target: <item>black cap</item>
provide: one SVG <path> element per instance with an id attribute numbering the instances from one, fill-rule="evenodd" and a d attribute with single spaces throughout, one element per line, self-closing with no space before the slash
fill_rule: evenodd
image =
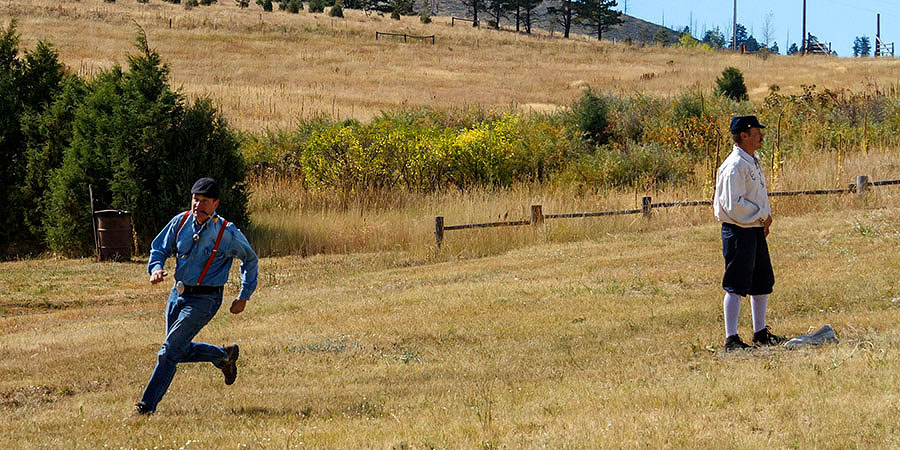
<path id="1" fill-rule="evenodd" d="M 191 189 L 191 194 L 196 194 L 215 199 L 219 199 L 220 192 L 218 184 L 211 178 L 201 178 L 196 181 Z"/>
<path id="2" fill-rule="evenodd" d="M 745 116 L 735 116 L 731 118 L 730 131 L 732 135 L 735 135 L 747 131 L 751 128 L 766 128 L 766 126 L 759 123 L 758 118 L 754 115 L 747 115 Z"/>

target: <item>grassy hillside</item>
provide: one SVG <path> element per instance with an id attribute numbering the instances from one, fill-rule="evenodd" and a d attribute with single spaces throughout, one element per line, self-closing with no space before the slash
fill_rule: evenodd
<path id="1" fill-rule="evenodd" d="M 367 119 L 384 110 L 407 106 L 445 108 L 479 105 L 501 108 L 516 107 L 526 110 L 548 110 L 571 103 L 586 85 L 615 92 L 640 91 L 653 95 L 669 95 L 695 85 L 708 90 L 725 67 L 734 65 L 744 72 L 751 99 L 760 101 L 774 84 L 787 93 L 798 93 L 801 85 L 860 90 L 894 86 L 899 62 L 894 60 L 775 57 L 750 56 L 619 45 L 583 37 L 566 40 L 545 35 L 529 36 L 463 26 L 451 27 L 448 18 L 438 16 L 433 24 L 423 25 L 416 16 L 399 20 L 347 10 L 345 20 L 318 14 L 262 13 L 258 7 L 240 10 L 230 0 L 192 10 L 155 0 L 145 4 L 123 0 L 111 5 L 101 0 L 63 1 L 23 0 L 0 3 L 0 17 L 17 17 L 24 42 L 30 48 L 39 38 L 53 43 L 72 70 L 89 75 L 116 62 L 123 63 L 132 46 L 136 22 L 147 31 L 150 44 L 171 64 L 173 83 L 191 95 L 211 95 L 234 125 L 249 130 L 290 127 L 297 118 L 323 114 L 331 117 Z M 373 38 L 378 30 L 437 36 L 435 45 Z"/>
<path id="2" fill-rule="evenodd" d="M 101 264 L 85 260 L 46 260 L 0 264 L 0 422 L 7 424 L 0 441 L 3 448 L 189 447 L 194 448 L 407 448 L 742 447 L 897 447 L 900 379 L 894 359 L 900 345 L 896 251 L 900 244 L 900 209 L 873 203 L 862 209 L 777 219 L 770 239 L 778 282 L 770 301 L 770 324 L 777 332 L 797 334 L 831 323 L 842 343 L 798 352 L 773 349 L 723 356 L 718 227 L 707 225 L 597 235 L 577 243 L 538 245 L 486 258 L 457 260 L 450 255 L 420 259 L 401 253 L 263 259 L 260 288 L 244 315 L 219 314 L 199 337 L 214 343 L 239 342 L 242 348 L 237 384 L 226 388 L 218 371 L 208 365 L 183 365 L 155 417 L 141 418 L 129 416 L 153 366 L 164 326 L 162 310 L 166 287 L 148 285 L 142 264 Z M 744 306 L 739 330 L 746 336 L 750 325 L 749 305 Z"/>

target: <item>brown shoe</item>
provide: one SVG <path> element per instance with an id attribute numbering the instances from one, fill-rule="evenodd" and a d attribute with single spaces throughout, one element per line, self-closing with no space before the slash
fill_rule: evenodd
<path id="1" fill-rule="evenodd" d="M 221 369 L 225 377 L 225 385 L 231 385 L 236 381 L 237 371 L 236 362 L 239 356 L 239 348 L 237 344 L 235 344 L 224 347 L 227 354 L 227 358 L 225 364 Z"/>

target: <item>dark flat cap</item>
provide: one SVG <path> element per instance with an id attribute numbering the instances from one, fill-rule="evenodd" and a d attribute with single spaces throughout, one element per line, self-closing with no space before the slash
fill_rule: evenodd
<path id="1" fill-rule="evenodd" d="M 758 118 L 754 115 L 747 115 L 743 116 L 736 116 L 732 117 L 730 125 L 730 131 L 732 135 L 735 135 L 747 131 L 751 128 L 766 128 L 766 126 L 759 123 Z"/>
<path id="2" fill-rule="evenodd" d="M 191 190 L 191 194 L 197 194 L 209 198 L 218 199 L 220 195 L 220 190 L 218 184 L 211 178 L 199 178 L 194 184 Z"/>

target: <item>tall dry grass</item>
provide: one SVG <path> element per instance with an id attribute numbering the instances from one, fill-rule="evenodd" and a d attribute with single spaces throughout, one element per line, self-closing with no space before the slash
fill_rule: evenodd
<path id="1" fill-rule="evenodd" d="M 249 230 L 250 239 L 262 255 L 341 253 L 353 251 L 403 251 L 422 259 L 436 251 L 433 233 L 435 216 L 444 216 L 445 225 L 530 219 L 530 205 L 541 204 L 544 214 L 639 209 L 642 196 L 649 195 L 657 202 L 711 199 L 714 182 L 702 167 L 698 167 L 695 182 L 655 191 L 642 189 L 629 191 L 599 190 L 574 184 L 518 185 L 508 189 L 451 190 L 432 194 L 417 194 L 405 192 L 359 193 L 348 200 L 333 193 L 309 190 L 293 179 L 262 178 L 251 183 L 250 209 L 253 213 L 254 226 Z M 580 241 L 602 235 L 632 230 L 660 230 L 674 226 L 709 224 L 715 221 L 709 206 L 658 209 L 650 222 L 638 215 L 549 220 L 541 227 L 519 227 L 450 231 L 446 233 L 442 253 L 470 256 L 484 256 L 535 243 Z M 894 150 L 883 152 L 856 153 L 839 158 L 834 153 L 816 153 L 800 155 L 788 161 L 775 173 L 768 169 L 770 191 L 847 188 L 860 175 L 866 175 L 871 180 L 900 179 L 900 171 Z M 772 202 L 775 216 L 793 216 L 819 211 L 837 214 L 843 209 L 858 206 L 856 196 L 848 195 L 773 197 Z M 877 203 L 896 206 L 897 188 L 873 188 L 870 198 Z"/>
<path id="2" fill-rule="evenodd" d="M 763 99 L 772 85 L 778 85 L 784 93 L 799 93 L 801 85 L 861 90 L 874 84 L 884 87 L 896 86 L 897 60 L 774 56 L 764 59 L 754 56 L 620 45 L 583 38 L 565 40 L 539 32 L 534 36 L 460 26 L 450 27 L 448 18 L 436 17 L 433 24 L 422 24 L 417 17 L 404 17 L 399 21 L 346 9 L 344 20 L 301 11 L 297 16 L 283 12 L 263 13 L 256 5 L 240 11 L 230 0 L 185 11 L 184 7 L 155 0 L 142 4 L 128 0 L 110 4 L 100 0 L 61 1 L 53 0 L 0 1 L 0 17 L 17 17 L 25 44 L 30 47 L 39 39 L 53 42 L 70 69 L 89 76 L 116 63 L 124 64 L 126 55 L 134 50 L 135 23 L 145 28 L 151 44 L 172 67 L 172 82 L 190 96 L 210 95 L 220 106 L 231 123 L 242 129 L 256 131 L 266 128 L 289 128 L 299 119 L 321 114 L 338 119 L 351 118 L 366 120 L 383 111 L 401 107 L 459 108 L 472 105 L 545 111 L 570 104 L 586 85 L 615 93 L 641 91 L 653 95 L 673 95 L 692 85 L 710 89 L 725 66 L 734 66 L 743 71 L 752 101 Z M 396 31 L 437 36 L 435 45 L 374 39 L 376 31 Z"/>

